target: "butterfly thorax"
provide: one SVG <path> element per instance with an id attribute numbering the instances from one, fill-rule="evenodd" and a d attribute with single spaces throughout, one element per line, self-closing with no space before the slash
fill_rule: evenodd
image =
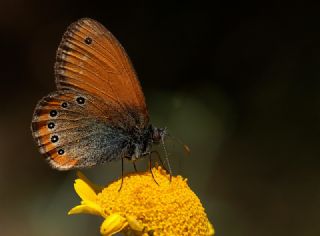
<path id="1" fill-rule="evenodd" d="M 166 132 L 166 130 L 162 128 L 158 128 L 151 125 L 147 127 L 142 129 L 136 128 L 130 132 L 130 135 L 132 139 L 132 142 L 128 150 L 128 154 L 126 158 L 133 161 L 145 156 L 149 154 L 151 150 L 153 144 L 159 144 L 162 139 L 164 139 Z"/>

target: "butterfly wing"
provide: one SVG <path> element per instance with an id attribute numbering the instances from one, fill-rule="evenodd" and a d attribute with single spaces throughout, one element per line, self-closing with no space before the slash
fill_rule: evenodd
<path id="1" fill-rule="evenodd" d="M 124 155 L 120 152 L 126 152 L 124 144 L 128 138 L 123 130 L 110 125 L 112 120 L 116 118 L 107 116 L 102 108 L 103 104 L 98 102 L 95 98 L 88 94 L 81 94 L 74 92 L 57 91 L 52 93 L 40 100 L 35 110 L 32 122 L 32 127 L 33 135 L 38 145 L 40 152 L 45 155 L 50 164 L 55 168 L 63 170 L 93 166 L 100 163 L 114 160 Z"/>
<path id="2" fill-rule="evenodd" d="M 56 82 L 58 91 L 48 95 L 41 100 L 36 107 L 32 122 L 32 132 L 40 150 L 54 168 L 64 170 L 91 166 L 123 157 L 128 153 L 131 130 L 137 128 L 144 129 L 148 123 L 148 114 L 143 94 L 140 85 L 130 61 L 123 48 L 110 32 L 99 23 L 87 18 L 81 19 L 69 26 L 63 37 L 57 52 L 57 60 L 55 66 Z"/>
<path id="3" fill-rule="evenodd" d="M 82 91 L 104 101 L 108 104 L 112 104 L 115 109 L 121 110 L 125 113 L 129 110 L 135 110 L 138 117 L 136 126 L 141 127 L 145 127 L 148 122 L 148 114 L 143 93 L 135 72 L 129 59 L 124 49 L 114 36 L 102 25 L 96 21 L 85 17 L 70 25 L 64 35 L 57 52 L 57 61 L 55 65 L 56 83 L 59 90 Z"/>

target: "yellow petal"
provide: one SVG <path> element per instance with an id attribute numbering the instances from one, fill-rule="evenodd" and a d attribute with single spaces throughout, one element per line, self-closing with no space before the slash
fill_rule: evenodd
<path id="1" fill-rule="evenodd" d="M 99 205 L 96 204 L 92 202 L 82 202 L 82 204 L 75 207 L 71 209 L 68 213 L 68 215 L 75 214 L 85 213 L 88 214 L 99 215 L 104 216 L 104 215 Z"/>
<path id="2" fill-rule="evenodd" d="M 119 232 L 125 228 L 128 224 L 125 218 L 120 215 L 115 213 L 107 217 L 102 224 L 100 230 L 101 234 L 105 236 L 109 236 Z"/>
<path id="3" fill-rule="evenodd" d="M 85 182 L 97 193 L 101 192 L 103 188 L 104 187 L 95 184 L 90 181 L 81 171 L 77 171 L 77 175 L 79 179 L 81 179 Z"/>
<path id="4" fill-rule="evenodd" d="M 75 190 L 82 200 L 86 201 L 90 201 L 95 202 L 97 197 L 96 193 L 95 192 L 91 187 L 91 186 L 87 184 L 84 180 L 80 179 L 76 179 L 74 186 Z"/>
<path id="5" fill-rule="evenodd" d="M 143 224 L 142 224 L 136 220 L 136 218 L 132 216 L 126 216 L 127 221 L 129 225 L 132 230 L 142 232 L 144 228 Z"/>
<path id="6" fill-rule="evenodd" d="M 208 235 L 210 236 L 214 235 L 215 231 L 212 224 L 209 222 L 208 221 L 208 226 L 209 230 Z"/>

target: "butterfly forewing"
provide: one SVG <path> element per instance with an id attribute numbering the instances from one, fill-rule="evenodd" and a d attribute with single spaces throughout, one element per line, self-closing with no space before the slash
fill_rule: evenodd
<path id="1" fill-rule="evenodd" d="M 57 54 L 57 61 L 55 67 L 57 89 L 66 90 L 84 91 L 98 98 L 113 104 L 116 109 L 126 112 L 126 108 L 130 107 L 139 111 L 139 126 L 144 127 L 148 122 L 148 114 L 143 94 L 140 85 L 130 61 L 123 48 L 113 35 L 103 26 L 99 23 L 91 19 L 85 18 L 72 24 L 65 33 L 58 49 Z"/>

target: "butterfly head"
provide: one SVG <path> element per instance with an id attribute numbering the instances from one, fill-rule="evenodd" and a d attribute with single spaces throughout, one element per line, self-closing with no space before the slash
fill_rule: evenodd
<path id="1" fill-rule="evenodd" d="M 157 144 L 164 140 L 164 139 L 167 134 L 167 128 L 162 128 L 152 127 L 152 142 L 156 144 Z"/>

